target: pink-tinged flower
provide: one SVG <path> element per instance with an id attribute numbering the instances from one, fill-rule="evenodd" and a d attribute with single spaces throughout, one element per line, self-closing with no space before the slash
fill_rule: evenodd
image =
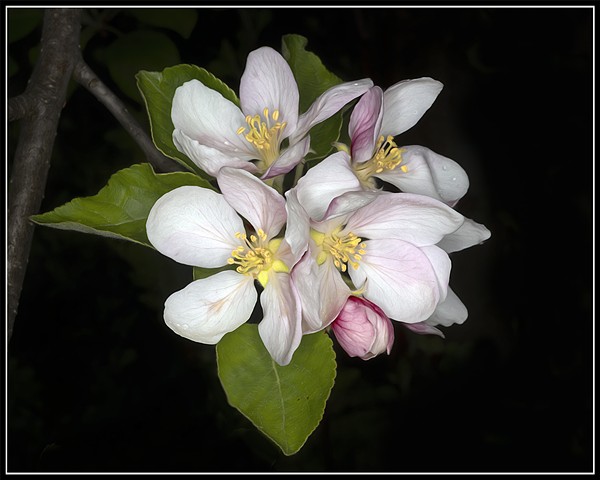
<path id="1" fill-rule="evenodd" d="M 260 300 L 263 310 L 263 318 L 257 327 L 265 347 L 280 366 L 288 364 L 301 339 L 301 319 L 300 304 L 290 280 L 289 271 L 297 261 L 286 242 L 277 236 L 286 222 L 285 200 L 279 193 L 251 174 L 243 170 L 225 167 L 218 172 L 217 180 L 222 194 L 203 188 L 192 186 L 179 187 L 162 196 L 151 209 L 146 226 L 148 237 L 153 246 L 163 254 L 182 264 L 204 268 L 235 267 L 192 282 L 183 289 L 172 294 L 165 302 L 164 321 L 177 334 L 194 341 L 207 344 L 217 344 L 225 334 L 234 330 L 250 318 L 258 297 L 255 280 L 262 286 Z M 246 232 L 243 218 L 252 226 L 253 231 Z"/>
<path id="2" fill-rule="evenodd" d="M 216 176 L 220 168 L 226 166 L 243 169 L 267 179 L 289 172 L 304 158 L 310 147 L 309 130 L 315 125 L 329 118 L 349 102 L 363 94 L 372 86 L 372 81 L 368 79 L 344 83 L 330 88 L 317 98 L 306 112 L 299 114 L 299 91 L 291 69 L 283 57 L 272 48 L 262 47 L 248 54 L 246 67 L 240 82 L 240 108 L 216 91 L 195 80 L 188 81 L 176 90 L 173 100 L 171 116 L 174 125 L 173 140 L 176 147 L 202 169 L 211 175 Z M 287 138 L 287 146 L 281 146 Z"/>
<path id="3" fill-rule="evenodd" d="M 326 327 L 337 317 L 353 289 L 359 290 L 363 297 L 379 306 L 390 319 L 406 323 L 423 322 L 431 317 L 440 303 L 446 300 L 451 263 L 447 253 L 437 245 L 442 239 L 458 230 L 464 224 L 464 217 L 444 203 L 426 196 L 404 193 L 378 192 L 349 192 L 338 197 L 322 212 L 323 208 L 318 201 L 320 191 L 306 181 L 304 176 L 287 194 L 288 224 L 308 225 L 307 229 L 286 229 L 286 238 L 294 255 L 304 255 L 290 273 L 302 301 L 303 333 L 311 333 Z"/>
<path id="4" fill-rule="evenodd" d="M 310 181 L 319 185 L 326 184 L 327 198 L 322 199 L 326 205 L 334 198 L 348 191 L 375 190 L 378 186 L 375 179 L 380 179 L 393 185 L 403 192 L 426 195 L 453 206 L 464 196 L 469 186 L 468 176 L 458 163 L 423 146 L 415 145 L 398 147 L 395 137 L 413 127 L 431 106 L 442 88 L 442 83 L 426 77 L 418 79 L 399 82 L 383 92 L 381 88 L 375 86 L 362 96 L 352 111 L 349 124 L 350 149 L 339 143 L 338 148 L 346 152 L 346 156 L 332 155 L 306 173 Z M 333 186 L 323 176 L 326 170 L 328 178 L 338 179 Z"/>
<path id="5" fill-rule="evenodd" d="M 394 330 L 391 321 L 379 307 L 366 299 L 355 296 L 350 296 L 335 320 L 330 326 L 339 344 L 352 357 L 358 357 L 364 360 L 370 359 L 382 353 L 390 353 L 394 340 Z"/>

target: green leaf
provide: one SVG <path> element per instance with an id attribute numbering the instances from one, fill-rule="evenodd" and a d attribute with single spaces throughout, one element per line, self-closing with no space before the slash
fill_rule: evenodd
<path id="1" fill-rule="evenodd" d="M 106 50 L 106 61 L 110 75 L 122 91 L 131 98 L 139 102 L 140 98 L 136 85 L 135 78 L 136 73 L 141 70 L 157 70 L 180 62 L 180 58 L 178 48 L 168 36 L 161 32 L 146 30 L 137 30 L 117 38 Z"/>
<path id="2" fill-rule="evenodd" d="M 307 39 L 301 35 L 290 34 L 282 36 L 282 53 L 291 68 L 299 88 L 300 96 L 300 110 L 303 112 L 307 110 L 316 98 L 329 88 L 342 83 L 342 80 L 325 67 L 318 56 L 306 50 Z M 306 156 L 307 161 L 324 158 L 333 150 L 332 143 L 338 141 L 343 121 L 343 112 L 339 112 L 323 122 L 314 126 L 309 132 L 311 139 L 311 147 L 315 152 Z"/>
<path id="3" fill-rule="evenodd" d="M 230 404 L 237 409 L 245 416 L 264 434 L 278 445 L 285 455 L 292 455 L 298 452 L 322 419 L 326 402 L 333 386 L 336 370 L 335 355 L 331 339 L 324 331 L 304 336 L 289 365 L 282 367 L 273 360 L 260 339 L 257 324 L 245 324 L 225 336 L 216 346 L 218 370 L 218 374 Z"/>
<path id="4" fill-rule="evenodd" d="M 145 8 L 137 9 L 131 9 L 131 14 L 141 22 L 152 26 L 164 28 L 174 31 L 183 37 L 187 39 L 190 35 L 197 22 L 198 15 L 196 9 L 182 8 L 173 9 L 155 8 Z"/>
<path id="5" fill-rule="evenodd" d="M 35 223 L 59 229 L 70 230 L 127 240 L 147 246 L 152 247 L 147 237 L 145 225 L 150 210 L 156 201 L 164 194 L 180 186 L 193 185 L 212 189 L 211 185 L 205 180 L 191 173 L 179 172 L 156 174 L 148 163 L 134 165 L 117 172 L 110 178 L 107 185 L 95 196 L 76 198 L 66 204 L 46 213 L 30 217 Z"/>
<path id="6" fill-rule="evenodd" d="M 183 64 L 166 68 L 162 72 L 142 71 L 138 72 L 136 76 L 138 87 L 144 99 L 149 116 L 153 141 L 158 149 L 165 155 L 177 161 L 192 171 L 200 173 L 200 169 L 186 156 L 177 150 L 172 139 L 172 134 L 174 127 L 171 118 L 171 110 L 173 97 L 177 88 L 189 80 L 196 79 L 208 87 L 214 89 L 239 107 L 239 100 L 234 92 L 229 87 L 203 68 L 192 65 Z"/>

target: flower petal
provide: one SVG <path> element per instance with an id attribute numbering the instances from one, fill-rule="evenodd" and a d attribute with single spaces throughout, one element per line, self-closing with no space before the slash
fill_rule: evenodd
<path id="1" fill-rule="evenodd" d="M 404 327 L 418 334 L 422 335 L 427 334 L 431 334 L 439 336 L 445 339 L 445 336 L 443 332 L 435 327 L 427 324 L 426 322 L 412 323 L 414 324 L 407 323 L 403 324 Z"/>
<path id="2" fill-rule="evenodd" d="M 439 301 L 443 301 L 446 297 L 447 293 L 451 268 L 451 261 L 447 253 L 439 247 L 434 245 L 428 246 L 421 247 L 421 251 L 427 256 L 435 272 L 438 283 L 440 296 Z"/>
<path id="3" fill-rule="evenodd" d="M 298 120 L 299 104 L 299 96 L 298 87 L 289 65 L 279 53 L 270 47 L 262 47 L 253 51 L 248 55 L 245 69 L 240 80 L 240 101 L 242 109 L 245 115 L 262 115 L 265 108 L 267 108 L 270 116 L 275 110 L 279 112 L 278 121 L 288 123 L 283 132 L 282 139 L 288 137 L 296 128 Z"/>
<path id="4" fill-rule="evenodd" d="M 201 144 L 197 141 L 190 138 L 182 130 L 173 130 L 173 141 L 176 147 L 179 151 L 187 156 L 200 168 L 211 176 L 216 176 L 220 168 L 227 166 L 246 170 L 252 172 L 258 171 L 256 166 L 248 160 L 255 157 L 255 155 L 247 155 L 243 154 L 240 158 L 214 148 Z"/>
<path id="5" fill-rule="evenodd" d="M 313 126 L 331 117 L 344 107 L 348 103 L 368 91 L 373 85 L 372 79 L 362 79 L 357 81 L 347 82 L 333 86 L 320 95 L 312 104 L 307 111 L 300 116 L 297 127 L 290 139 L 290 143 L 294 143 L 307 134 Z"/>
<path id="6" fill-rule="evenodd" d="M 399 82 L 387 89 L 384 93 L 384 110 L 381 135 L 385 137 L 389 135 L 396 136 L 406 131 L 415 125 L 434 102 L 443 87 L 443 84 L 429 77 L 425 77 L 417 79 L 406 80 Z"/>
<path id="7" fill-rule="evenodd" d="M 253 175 L 243 170 L 225 167 L 220 170 L 217 176 L 217 182 L 226 201 L 254 227 L 255 231 L 262 229 L 266 233 L 269 240 L 277 235 L 282 228 L 286 221 L 285 198 L 275 190 Z"/>
<path id="8" fill-rule="evenodd" d="M 362 188 L 350 165 L 350 159 L 347 153 L 342 150 L 331 155 L 315 166 L 309 169 L 304 176 L 300 178 L 296 186 L 298 199 L 312 220 L 321 221 L 329 205 L 333 199 L 349 191 L 360 191 Z"/>
<path id="9" fill-rule="evenodd" d="M 239 274 L 235 271 L 227 270 L 191 283 L 183 289 L 172 294 L 165 302 L 164 317 L 165 323 L 177 334 L 194 341 L 206 344 L 217 344 L 225 334 L 234 330 L 247 321 L 253 311 L 257 298 L 257 292 L 251 277 Z"/>
<path id="10" fill-rule="evenodd" d="M 293 253 L 299 258 L 307 249 L 310 239 L 310 220 L 308 214 L 300 204 L 297 198 L 297 190 L 294 188 L 285 192 L 286 200 L 286 206 L 287 218 L 285 234 L 285 238 Z"/>
<path id="11" fill-rule="evenodd" d="M 414 323 L 423 321 L 430 317 L 437 305 L 440 296 L 438 282 L 435 272 L 428 258 L 420 249 L 409 243 L 398 239 L 370 240 L 366 242 L 366 251 L 359 263 L 358 269 L 349 268 L 348 272 L 355 285 L 361 285 L 365 282 L 363 296 L 379 306 L 391 319 L 407 323 Z"/>
<path id="12" fill-rule="evenodd" d="M 231 206 L 227 203 L 222 195 L 204 188 L 193 186 L 184 186 L 175 189 L 162 196 L 153 206 L 148 216 L 146 227 L 148 238 L 154 247 L 161 253 L 182 264 L 208 268 L 225 266 L 232 251 L 240 244 L 234 233 L 245 231 L 242 220 Z"/>
<path id="13" fill-rule="evenodd" d="M 425 147 L 414 145 L 401 148 L 403 164 L 407 169 L 406 173 L 399 168 L 385 171 L 375 176 L 394 185 L 404 192 L 426 195 L 439 200 L 453 207 L 467 192 L 469 185 L 468 175 L 460 165 L 451 159 L 438 154 Z"/>
<path id="14" fill-rule="evenodd" d="M 444 301 L 439 303 L 432 315 L 424 322 L 431 326 L 441 325 L 445 327 L 448 327 L 454 324 L 462 324 L 468 318 L 468 312 L 466 307 L 456 294 L 451 288 L 448 288 L 448 292 Z"/>
<path id="15" fill-rule="evenodd" d="M 367 205 L 383 192 L 378 191 L 350 191 L 338 196 L 332 200 L 323 217 L 324 220 L 330 220 L 342 216 L 346 216 Z"/>
<path id="16" fill-rule="evenodd" d="M 291 361 L 293 354 L 299 345 L 302 337 L 300 303 L 291 283 L 290 275 L 283 273 L 274 273 L 269 276 L 269 280 L 260 298 L 264 314 L 263 318 L 258 327 L 259 334 L 271 356 L 279 365 L 285 366 Z"/>
<path id="17" fill-rule="evenodd" d="M 176 89 L 172 103 L 171 116 L 175 129 L 181 131 L 188 137 L 202 144 L 238 158 L 242 158 L 253 153 L 248 143 L 236 132 L 240 127 L 246 125 L 245 117 L 238 107 L 219 93 L 196 80 L 191 80 Z M 250 158 L 257 158 L 255 154 Z"/>
<path id="18" fill-rule="evenodd" d="M 403 193 L 381 192 L 372 202 L 356 211 L 349 219 L 343 234 L 347 232 L 351 232 L 361 237 L 373 239 L 386 238 L 396 238 L 404 240 L 418 246 L 433 245 L 440 241 L 444 236 L 454 231 L 462 224 L 464 217 L 440 201 L 421 195 Z"/>
<path id="19" fill-rule="evenodd" d="M 474 221 L 466 217 L 464 222 L 458 229 L 444 237 L 437 245 L 444 250 L 449 253 L 462 250 L 481 243 L 490 238 L 491 232 L 485 226 Z"/>
<path id="20" fill-rule="evenodd" d="M 298 292 L 302 306 L 302 328 L 303 334 L 314 333 L 327 327 L 336 318 L 350 294 L 350 290 L 342 278 L 340 273 L 335 267 L 331 259 L 327 259 L 322 265 L 317 265 L 311 249 L 305 255 L 296 265 L 291 273 L 293 282 Z"/>
<path id="21" fill-rule="evenodd" d="M 308 136 L 302 140 L 290 146 L 281 153 L 280 155 L 271 165 L 261 177 L 264 180 L 278 176 L 289 172 L 302 161 L 310 149 L 310 137 Z"/>
<path id="22" fill-rule="evenodd" d="M 378 136 L 381 129 L 381 124 L 383 116 L 383 92 L 380 87 L 374 86 L 362 96 L 354 108 L 350 117 L 348 132 L 351 140 L 351 154 L 353 163 L 360 163 L 368 160 L 373 156 Z"/>

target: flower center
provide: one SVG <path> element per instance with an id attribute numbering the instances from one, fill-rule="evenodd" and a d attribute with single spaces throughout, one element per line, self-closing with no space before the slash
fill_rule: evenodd
<path id="1" fill-rule="evenodd" d="M 354 169 L 357 176 L 363 183 L 371 185 L 370 177 L 375 174 L 381 173 L 385 171 L 391 171 L 395 169 L 399 166 L 402 172 L 407 172 L 408 169 L 406 165 L 400 165 L 402 162 L 402 149 L 397 147 L 392 135 L 388 135 L 387 138 L 380 136 L 376 145 L 376 152 L 371 159 L 365 162 L 358 164 Z"/>
<path id="2" fill-rule="evenodd" d="M 235 237 L 243 241 L 245 245 L 241 245 L 231 252 L 231 257 L 226 262 L 231 265 L 237 265 L 236 270 L 238 273 L 250 276 L 260 282 L 264 288 L 268 282 L 269 274 L 271 270 L 278 272 L 289 272 L 289 268 L 280 260 L 276 258 L 276 254 L 283 239 L 274 239 L 266 243 L 267 237 L 263 230 L 259 229 L 256 235 L 252 235 L 248 238 L 246 233 L 236 232 Z"/>
<path id="3" fill-rule="evenodd" d="M 265 108 L 262 116 L 258 114 L 253 116 L 247 115 L 245 119 L 248 125 L 248 133 L 246 133 L 247 127 L 241 126 L 237 131 L 238 135 L 245 133 L 244 137 L 249 142 L 254 146 L 267 167 L 279 156 L 279 150 L 281 134 L 287 125 L 287 122 L 279 122 L 279 110 L 274 110 L 269 116 L 269 109 Z"/>
<path id="4" fill-rule="evenodd" d="M 341 226 L 329 234 L 324 234 L 315 230 L 311 230 L 311 236 L 317 245 L 321 247 L 321 251 L 317 257 L 317 263 L 320 265 L 325 262 L 328 255 L 332 257 L 334 265 L 342 272 L 347 272 L 347 264 L 351 265 L 355 270 L 358 269 L 359 263 L 366 251 L 366 245 L 361 238 L 350 232 L 342 236 L 338 235 L 342 228 Z"/>

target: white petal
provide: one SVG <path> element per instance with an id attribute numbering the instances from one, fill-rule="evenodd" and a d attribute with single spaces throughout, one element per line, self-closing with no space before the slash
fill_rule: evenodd
<path id="1" fill-rule="evenodd" d="M 431 334 L 439 336 L 445 339 L 445 336 L 443 332 L 437 328 L 431 325 L 427 324 L 427 320 L 423 322 L 421 322 L 410 324 L 409 323 L 403 324 L 404 327 L 418 334 L 422 335 L 427 334 Z"/>
<path id="2" fill-rule="evenodd" d="M 418 246 L 433 245 L 440 241 L 445 235 L 455 231 L 462 224 L 464 217 L 443 203 L 439 201 L 426 196 L 404 193 L 383 192 L 370 203 L 356 212 L 350 217 L 343 233 L 350 232 L 364 238 L 396 238 L 404 240 Z"/>
<path id="3" fill-rule="evenodd" d="M 208 268 L 224 266 L 233 251 L 240 243 L 235 236 L 235 232 L 244 232 L 243 222 L 232 207 L 227 203 L 222 195 L 204 188 L 193 186 L 184 186 L 173 190 L 162 196 L 154 205 L 149 214 L 146 225 L 148 239 L 159 252 L 182 264 Z"/>
<path id="4" fill-rule="evenodd" d="M 251 153 L 250 145 L 237 131 L 240 127 L 246 125 L 245 116 L 237 106 L 216 91 L 206 86 L 197 80 L 190 80 L 175 90 L 172 106 L 171 116 L 175 129 L 181 131 L 188 137 L 202 144 L 236 157 Z"/>
<path id="5" fill-rule="evenodd" d="M 264 108 L 268 109 L 270 116 L 275 111 L 279 112 L 278 121 L 288 123 L 283 132 L 283 139 L 288 136 L 296 129 L 299 109 L 299 94 L 297 84 L 289 65 L 279 53 L 270 47 L 261 47 L 248 55 L 245 69 L 240 81 L 240 101 L 242 109 L 245 115 L 262 115 Z"/>
<path id="6" fill-rule="evenodd" d="M 315 166 L 309 169 L 306 173 L 298 182 L 296 187 L 299 202 L 307 212 L 311 219 L 321 221 L 331 201 L 346 192 L 363 190 L 350 165 L 350 158 L 346 152 L 341 151 L 331 155 Z"/>
<path id="7" fill-rule="evenodd" d="M 325 328 L 335 320 L 350 294 L 350 290 L 342 278 L 340 273 L 335 267 L 331 259 L 327 259 L 322 265 L 317 265 L 310 249 L 291 272 L 293 282 L 298 292 L 302 306 L 302 330 L 304 334 L 314 333 Z"/>
<path id="8" fill-rule="evenodd" d="M 374 175 L 394 185 L 404 192 L 426 195 L 444 202 L 450 206 L 454 206 L 467 192 L 469 185 L 468 175 L 458 163 L 447 157 L 440 155 L 425 147 L 415 145 L 401 147 L 403 164 L 408 169 L 405 173 L 399 168 Z"/>
<path id="9" fill-rule="evenodd" d="M 439 288 L 439 300 L 440 302 L 445 300 L 447 294 L 451 267 L 451 261 L 447 253 L 439 247 L 434 245 L 430 246 L 421 247 L 421 251 L 427 256 L 435 272 Z"/>
<path id="10" fill-rule="evenodd" d="M 286 221 L 285 198 L 275 190 L 250 173 L 242 170 L 231 168 L 222 168 L 217 176 L 217 180 L 222 193 L 228 203 L 254 227 L 255 231 L 261 229 L 266 233 L 269 240 L 279 233 Z"/>
<path id="11" fill-rule="evenodd" d="M 491 233 L 485 226 L 465 217 L 464 223 L 458 229 L 444 237 L 437 245 L 444 250 L 449 253 L 465 249 L 474 245 L 480 244 L 491 237 Z"/>
<path id="12" fill-rule="evenodd" d="M 333 199 L 324 215 L 324 219 L 328 220 L 336 218 L 340 216 L 347 216 L 353 213 L 359 209 L 367 205 L 377 198 L 383 192 L 377 191 L 350 191 L 352 192 L 347 192 Z"/>
<path id="13" fill-rule="evenodd" d="M 274 161 L 261 178 L 264 180 L 278 176 L 289 172 L 302 161 L 310 149 L 310 137 L 308 136 L 302 140 L 290 146 L 282 152 L 278 158 Z"/>
<path id="14" fill-rule="evenodd" d="M 389 135 L 396 136 L 406 131 L 415 125 L 434 102 L 443 87 L 443 84 L 429 77 L 424 77 L 418 79 L 401 81 L 387 89 L 384 93 L 384 110 L 381 133 L 385 138 Z"/>
<path id="15" fill-rule="evenodd" d="M 171 295 L 165 302 L 164 319 L 167 325 L 177 334 L 194 341 L 206 344 L 217 344 L 225 334 L 234 330 L 247 321 L 252 312 L 257 300 L 257 294 L 252 278 L 230 270 L 221 272 L 209 277 L 192 282 L 185 288 Z"/>
<path id="16" fill-rule="evenodd" d="M 381 124 L 383 116 L 383 93 L 380 87 L 373 87 L 363 95 L 354 108 L 350 118 L 348 130 L 351 141 L 351 153 L 353 163 L 360 163 L 369 160 L 375 152 L 375 147 L 381 128 Z"/>
<path id="17" fill-rule="evenodd" d="M 285 234 L 285 239 L 290 246 L 293 253 L 299 258 L 307 249 L 310 238 L 310 220 L 308 214 L 300 204 L 297 198 L 297 190 L 294 188 L 287 191 L 285 195 L 287 200 L 286 205 L 287 218 Z"/>
<path id="18" fill-rule="evenodd" d="M 290 140 L 293 143 L 308 133 L 313 126 L 331 117 L 340 110 L 348 103 L 368 91 L 373 85 L 372 79 L 362 79 L 357 81 L 343 83 L 330 88 L 323 93 L 314 101 L 306 112 L 301 115 L 298 121 L 298 126 Z"/>
<path id="19" fill-rule="evenodd" d="M 227 166 L 246 170 L 252 172 L 257 170 L 256 166 L 248 160 L 255 158 L 256 154 L 248 155 L 243 153 L 238 157 L 214 148 L 203 145 L 187 136 L 186 134 L 179 130 L 173 130 L 173 141 L 177 149 L 191 159 L 197 166 L 210 175 L 216 176 L 220 168 Z"/>
<path id="20" fill-rule="evenodd" d="M 468 311 L 466 307 L 453 290 L 449 288 L 445 301 L 439 303 L 432 316 L 427 319 L 425 323 L 432 326 L 441 325 L 445 327 L 448 327 L 454 324 L 462 324 L 468 318 Z"/>
<path id="21" fill-rule="evenodd" d="M 302 337 L 300 303 L 292 287 L 289 274 L 284 273 L 272 273 L 266 286 L 260 297 L 260 301 L 263 309 L 264 315 L 258 326 L 259 334 L 271 356 L 279 365 L 285 366 L 291 361 L 293 354 L 299 345 Z"/>
<path id="22" fill-rule="evenodd" d="M 428 258 L 420 249 L 409 243 L 397 239 L 392 240 L 371 240 L 366 242 L 366 252 L 359 263 L 358 269 L 349 268 L 348 272 L 355 285 L 359 285 L 366 280 L 363 296 L 379 306 L 391 319 L 407 323 L 414 323 L 426 320 L 433 312 L 439 300 L 439 287 L 435 272 Z"/>

